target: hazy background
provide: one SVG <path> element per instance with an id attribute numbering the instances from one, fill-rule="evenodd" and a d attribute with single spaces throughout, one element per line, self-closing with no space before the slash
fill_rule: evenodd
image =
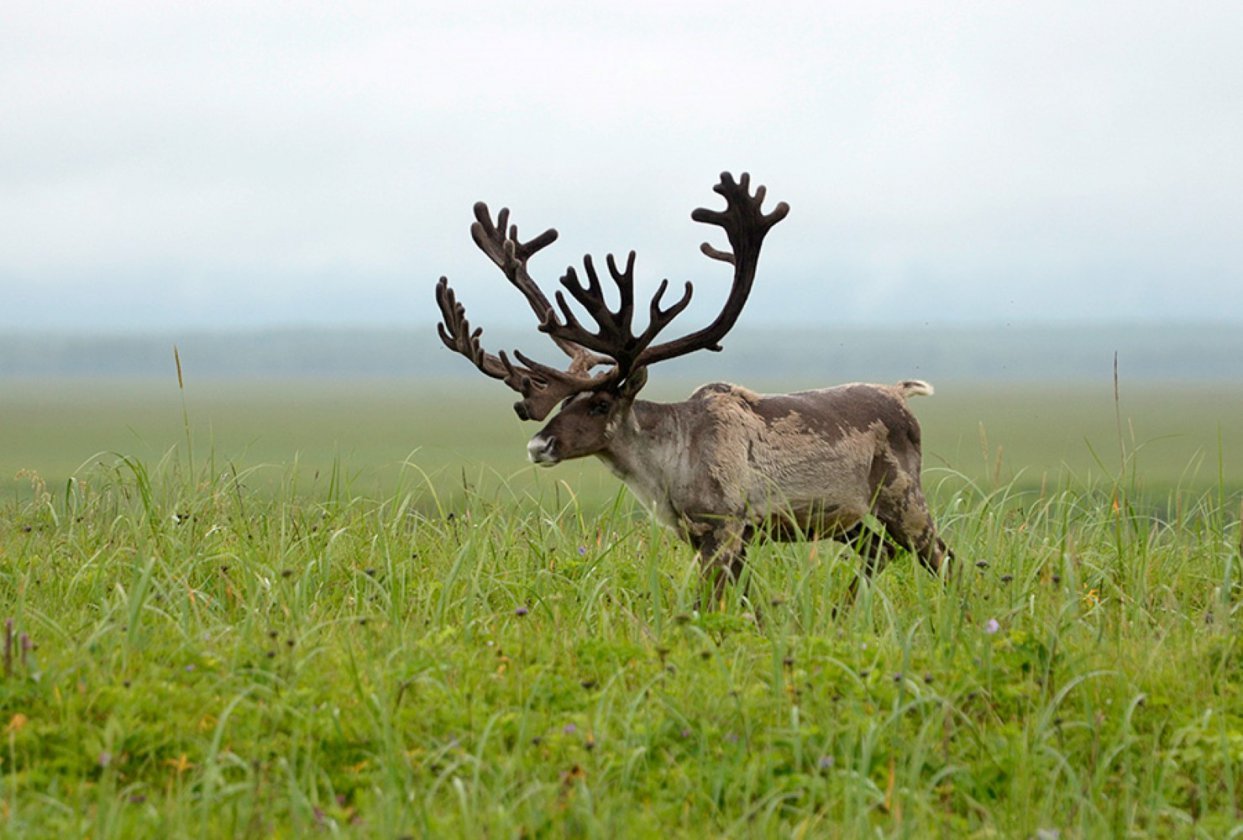
<path id="1" fill-rule="evenodd" d="M 174 338 L 196 331 L 320 327 L 428 329 L 435 319 L 431 290 L 438 275 L 449 274 L 475 321 L 503 330 L 527 312 L 467 236 L 472 201 L 510 205 L 525 235 L 556 225 L 563 239 L 532 265 L 545 285 L 585 252 L 639 250 L 639 278 L 648 290 L 662 277 L 697 280 L 697 307 L 682 317 L 688 328 L 712 317 L 729 273 L 696 251 L 709 229 L 689 221 L 690 209 L 719 201 L 710 191 L 721 169 L 748 169 L 793 211 L 771 236 L 744 326 L 883 326 L 937 332 L 959 325 L 1243 323 L 1243 268 L 1237 227 L 1243 211 L 1243 8 L 1234 2 L 1044 3 L 789 2 L 269 3 L 37 3 L 8 0 L 0 11 L 0 325 L 8 336 L 156 333 Z"/>
<path id="2" fill-rule="evenodd" d="M 1243 258 L 1238 229 L 1243 210 L 1243 6 L 1233 3 L 625 2 L 51 3 L 8 0 L 0 6 L 0 495 L 115 471 L 121 455 L 268 470 L 274 477 L 415 473 L 461 488 L 472 473 L 502 476 L 507 486 L 591 487 L 610 498 L 618 483 L 595 463 L 536 474 L 524 462 L 528 425 L 508 411 L 514 396 L 437 343 L 432 286 L 447 274 L 493 350 L 517 346 L 551 362 L 558 358 L 522 302 L 468 238 L 473 201 L 510 206 L 525 237 L 555 225 L 562 239 L 531 263 L 546 289 L 582 254 L 637 249 L 640 294 L 666 278 L 696 282 L 696 300 L 673 329 L 701 327 L 719 308 L 731 272 L 697 251 L 704 237 L 724 245 L 720 232 L 689 221 L 693 207 L 721 205 L 711 190 L 721 170 L 747 170 L 792 212 L 769 236 L 753 298 L 724 351 L 662 364 L 645 396 L 683 397 L 696 382 L 725 378 L 769 391 L 859 380 L 932 379 L 938 396 L 918 403 L 928 465 L 993 483 L 1015 474 L 1036 488 L 1069 476 L 1116 475 L 1136 451 L 1150 487 L 1243 486 Z M 178 389 L 172 347 L 179 348 L 186 390 Z"/>

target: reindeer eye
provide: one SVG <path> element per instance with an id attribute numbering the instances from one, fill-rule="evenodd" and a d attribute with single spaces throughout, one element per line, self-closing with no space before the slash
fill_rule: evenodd
<path id="1" fill-rule="evenodd" d="M 606 401 L 600 400 L 600 401 L 593 402 L 589 408 L 589 414 L 595 416 L 599 416 L 607 413 L 609 409 L 609 405 Z"/>

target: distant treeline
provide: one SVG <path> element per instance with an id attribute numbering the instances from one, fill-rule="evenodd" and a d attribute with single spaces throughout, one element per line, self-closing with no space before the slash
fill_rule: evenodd
<path id="1" fill-rule="evenodd" d="M 1209 323 L 1168 325 L 1161 324 L 1044 326 L 914 326 L 898 328 L 739 328 L 726 340 L 724 353 L 701 353 L 663 365 L 665 376 L 699 380 L 822 382 L 923 378 L 933 380 L 1109 381 L 1117 352 L 1120 376 L 1125 380 L 1243 381 L 1243 326 Z M 173 345 L 177 345 L 186 374 L 202 377 L 386 377 L 441 378 L 478 376 L 465 361 L 441 346 L 432 327 L 396 329 L 297 329 L 104 335 L 57 333 L 20 333 L 0 336 L 0 377 L 155 377 L 173 375 Z M 485 333 L 483 343 L 490 350 L 519 348 L 548 363 L 560 361 L 556 347 L 534 331 L 496 330 Z"/>

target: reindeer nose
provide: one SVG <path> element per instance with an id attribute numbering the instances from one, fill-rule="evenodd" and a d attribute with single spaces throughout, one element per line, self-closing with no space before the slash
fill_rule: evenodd
<path id="1" fill-rule="evenodd" d="M 554 436 L 537 435 L 528 442 L 528 457 L 532 463 L 548 466 L 555 464 L 558 460 L 554 453 L 556 441 Z"/>

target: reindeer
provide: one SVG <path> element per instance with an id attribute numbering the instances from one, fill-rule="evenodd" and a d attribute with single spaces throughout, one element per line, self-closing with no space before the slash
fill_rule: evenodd
<path id="1" fill-rule="evenodd" d="M 717 351 L 743 309 L 753 284 L 764 236 L 789 213 L 784 201 L 767 214 L 761 210 L 766 187 L 750 192 L 748 174 L 723 173 L 714 190 L 726 200 L 726 210 L 696 209 L 691 219 L 723 228 L 732 250 L 723 252 L 704 242 L 703 254 L 733 266 L 733 282 L 722 310 L 706 328 L 658 344 L 653 341 L 690 303 L 693 285 L 688 281 L 679 300 L 663 306 L 669 280 L 663 280 L 650 302 L 647 328 L 634 333 L 634 251 L 621 268 L 611 253 L 606 266 L 620 298 L 617 310 L 609 307 L 592 257 L 584 256 L 585 284 L 572 266 L 565 271 L 554 308 L 528 273 L 529 260 L 559 236 L 553 228 L 523 243 L 503 208 L 495 222 L 483 201 L 474 206 L 473 240 L 524 296 L 546 333 L 571 360 L 565 369 L 544 365 L 515 350 L 512 356 L 485 352 L 445 276 L 436 285 L 436 298 L 444 319 L 437 329 L 444 344 L 523 396 L 513 407 L 520 419 L 542 421 L 560 403 L 560 410 L 528 443 L 529 460 L 544 467 L 587 456 L 599 457 L 662 522 L 693 547 L 719 601 L 727 582 L 740 578 L 747 544 L 760 537 L 784 541 L 829 538 L 847 543 L 864 556 L 863 576 L 873 575 L 900 548 L 914 552 L 927 570 L 940 574 L 951 555 L 935 529 L 920 485 L 920 426 L 906 404 L 909 397 L 934 393 L 929 384 L 913 379 L 892 385 L 852 384 L 780 395 L 762 395 L 732 384 L 716 383 L 700 386 L 685 402 L 666 404 L 637 400 L 651 365 L 700 350 Z M 595 322 L 595 329 L 585 327 L 568 303 L 567 292 Z M 871 513 L 884 529 L 874 535 L 864 522 Z"/>

